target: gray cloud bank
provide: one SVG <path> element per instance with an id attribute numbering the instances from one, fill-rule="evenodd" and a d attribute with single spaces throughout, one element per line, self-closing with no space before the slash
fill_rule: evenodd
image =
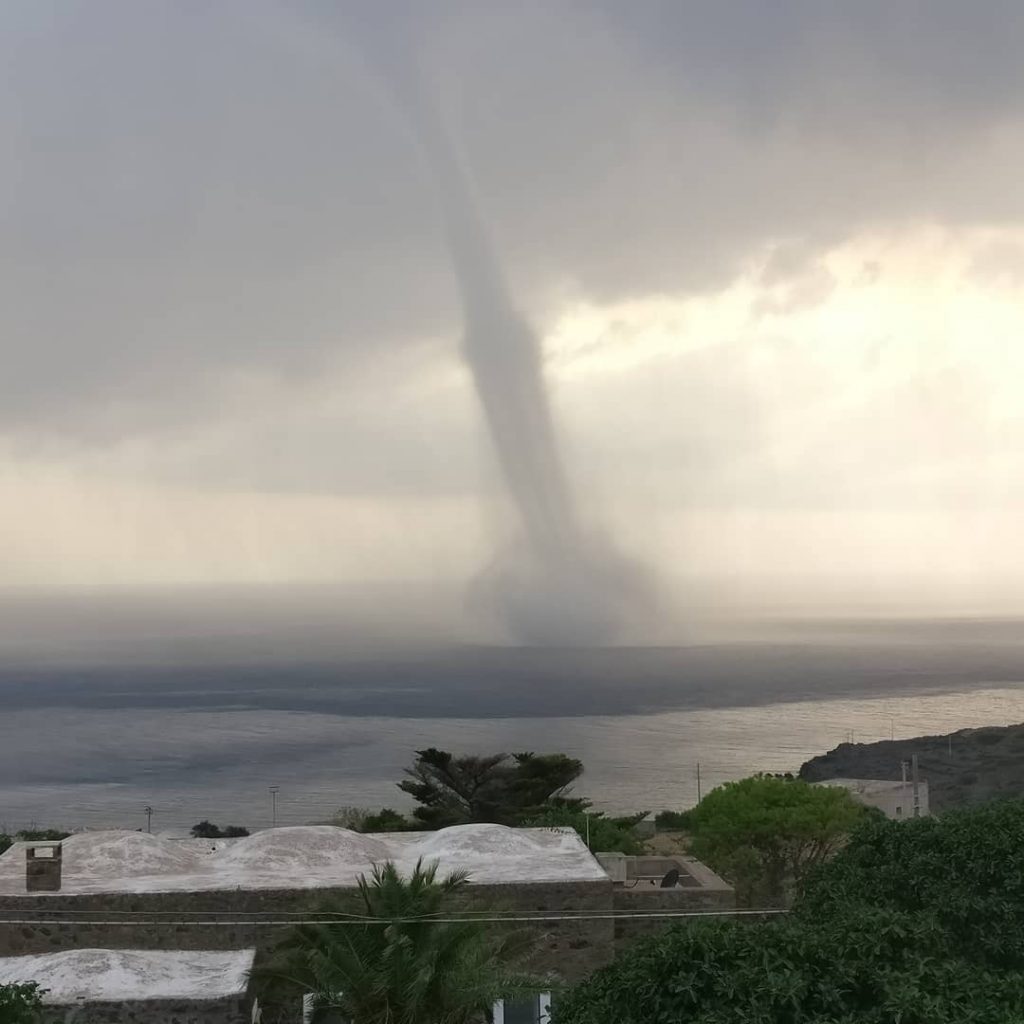
<path id="1" fill-rule="evenodd" d="M 401 5 L 351 5 L 345 20 L 277 4 L 33 3 L 5 4 L 0 59 L 5 69 L 3 189 L 4 418 L 9 426 L 79 435 L 90 420 L 103 422 L 106 434 L 135 431 L 157 416 L 151 402 L 161 393 L 207 402 L 217 374 L 256 364 L 287 375 L 315 371 L 341 351 L 357 367 L 384 344 L 409 344 L 452 331 L 456 313 L 427 179 L 394 117 L 365 87 L 344 32 L 346 19 L 401 22 Z M 467 155 L 526 311 L 542 315 L 566 293 L 601 298 L 711 287 L 728 277 L 757 245 L 779 237 L 831 239 L 864 224 L 924 217 L 958 220 L 1020 219 L 1023 200 L 1015 183 L 1024 83 L 1018 54 L 1024 31 L 1020 6 L 1008 3 L 702 4 L 435 4 L 417 19 L 418 42 Z"/>
<path id="2" fill-rule="evenodd" d="M 0 447 L 20 459 L 118 467 L 195 486 L 376 495 L 463 495 L 494 488 L 479 479 L 476 418 L 455 357 L 462 315 L 431 175 L 395 109 L 368 82 L 355 31 L 380 39 L 402 36 L 420 55 L 422 71 L 466 162 L 523 322 L 469 309 L 470 334 L 521 333 L 525 322 L 544 325 L 572 302 L 715 293 L 776 247 L 764 279 L 778 289 L 762 313 L 786 312 L 829 292 L 819 254 L 859 231 L 935 222 L 948 225 L 1020 224 L 1024 201 L 1016 179 L 1024 153 L 1024 10 L 1016 3 L 905 2 L 576 3 L 282 4 L 252 0 L 216 4 L 17 0 L 0 10 L 1 118 L 0 194 L 4 369 L 0 377 Z M 516 447 L 497 450 L 512 481 L 532 473 L 539 517 L 576 518 L 564 493 L 593 470 L 613 493 L 671 474 L 685 503 L 867 500 L 833 457 L 852 443 L 842 421 L 801 442 L 804 454 L 789 473 L 763 454 L 764 393 L 742 338 L 707 352 L 678 354 L 680 391 L 658 391 L 659 366 L 624 371 L 620 381 L 677 408 L 686 429 L 640 455 L 611 441 L 598 450 L 582 415 L 569 419 L 569 483 L 556 464 L 519 466 Z M 922 369 L 926 388 L 900 382 L 861 411 L 856 422 L 882 422 L 922 408 L 922 423 L 957 401 L 984 427 L 976 437 L 955 437 L 965 461 L 995 444 L 985 420 L 986 393 L 938 362 Z M 772 347 L 780 407 L 812 405 L 820 382 L 780 342 Z M 484 359 L 496 395 L 515 380 L 540 432 L 549 432 L 531 371 Z M 978 273 L 1024 280 L 1024 258 L 1004 251 Z M 876 452 L 875 464 L 899 486 L 906 440 Z M 591 394 L 607 420 L 622 415 L 608 379 Z M 501 349 L 502 359 L 537 358 L 528 341 Z M 578 395 L 555 393 L 556 410 L 580 413 Z M 581 587 L 593 591 L 612 568 L 597 567 Z M 550 594 L 552 565 L 541 558 L 535 571 Z M 527 595 L 539 586 L 532 575 L 509 585 Z M 524 598 L 522 616 L 546 618 Z"/>

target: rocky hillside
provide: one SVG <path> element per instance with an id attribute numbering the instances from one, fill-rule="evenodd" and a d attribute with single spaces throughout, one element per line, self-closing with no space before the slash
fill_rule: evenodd
<path id="1" fill-rule="evenodd" d="M 928 780 L 931 810 L 938 811 L 960 805 L 978 803 L 997 797 L 1024 797 L 1024 724 L 1010 726 L 960 730 L 952 734 L 864 744 L 846 743 L 805 763 L 800 770 L 800 777 L 812 782 L 833 778 L 901 779 L 901 761 L 910 761 L 913 754 L 918 754 L 921 778 Z"/>

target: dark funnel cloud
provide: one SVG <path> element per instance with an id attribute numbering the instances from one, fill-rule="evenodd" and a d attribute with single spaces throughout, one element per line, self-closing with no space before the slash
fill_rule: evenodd
<path id="1" fill-rule="evenodd" d="M 462 348 L 509 493 L 518 514 L 520 535 L 478 579 L 472 593 L 479 603 L 502 622 L 516 641 L 533 644 L 600 644 L 619 636 L 646 590 L 641 571 L 588 529 L 565 470 L 543 375 L 541 346 L 537 334 L 516 306 L 481 212 L 469 171 L 441 116 L 428 76 L 423 72 L 409 23 L 385 33 L 364 34 L 368 59 L 401 113 L 421 153 L 435 191 L 461 301 L 464 328 Z"/>

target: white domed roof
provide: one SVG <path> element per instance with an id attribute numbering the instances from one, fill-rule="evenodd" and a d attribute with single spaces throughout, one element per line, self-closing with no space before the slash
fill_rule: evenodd
<path id="1" fill-rule="evenodd" d="M 535 853 L 538 847 L 529 834 L 506 826 L 490 823 L 452 826 L 442 829 L 415 845 L 417 850 L 423 857 L 439 857 L 475 855 L 500 856 L 520 856 Z"/>
<path id="2" fill-rule="evenodd" d="M 217 868 L 234 869 L 243 868 L 258 872 L 302 871 L 321 872 L 356 867 L 365 867 L 372 863 L 389 859 L 390 851 L 385 843 L 376 838 L 333 826 L 299 826 L 270 829 L 237 841 L 224 849 L 217 857 Z"/>
<path id="3" fill-rule="evenodd" d="M 200 868 L 200 862 L 194 852 L 151 834 L 131 831 L 80 832 L 62 841 L 62 873 L 100 878 L 121 878 L 133 875 L 169 875 L 188 874 Z"/>

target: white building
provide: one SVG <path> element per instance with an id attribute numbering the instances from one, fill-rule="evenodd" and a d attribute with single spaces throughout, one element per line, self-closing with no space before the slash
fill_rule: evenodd
<path id="1" fill-rule="evenodd" d="M 840 786 L 848 790 L 857 801 L 867 806 L 879 808 L 889 819 L 902 820 L 912 817 L 930 816 L 928 785 L 927 780 L 920 780 L 916 786 L 916 803 L 914 782 L 858 779 L 831 779 L 816 783 L 819 785 Z"/>

